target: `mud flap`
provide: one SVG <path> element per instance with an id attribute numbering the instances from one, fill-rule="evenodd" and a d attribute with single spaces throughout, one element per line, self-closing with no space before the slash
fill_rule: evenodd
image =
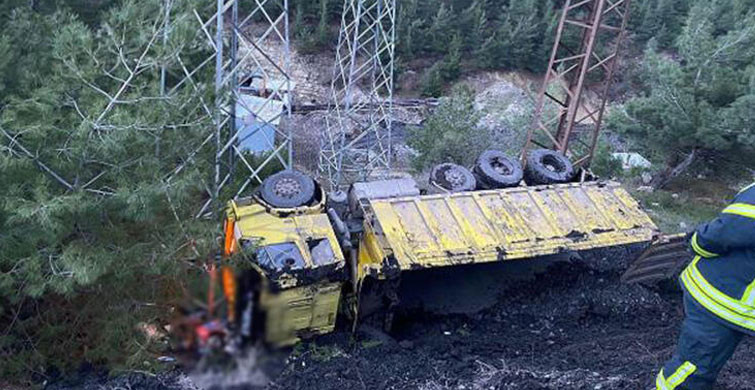
<path id="1" fill-rule="evenodd" d="M 677 275 L 686 264 L 690 262 L 693 256 L 688 252 L 687 245 L 686 234 L 667 235 L 661 236 L 653 241 L 649 247 L 635 260 L 631 264 L 628 270 L 622 275 L 621 279 L 622 283 L 630 284 L 633 283 L 643 283 L 648 284 L 671 278 Z"/>

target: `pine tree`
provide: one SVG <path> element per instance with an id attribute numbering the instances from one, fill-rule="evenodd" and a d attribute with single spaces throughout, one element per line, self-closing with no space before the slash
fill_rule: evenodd
<path id="1" fill-rule="evenodd" d="M 658 0 L 645 0 L 647 1 L 633 3 L 634 7 L 640 7 L 635 16 L 631 20 L 630 28 L 636 26 L 635 28 L 637 35 L 641 40 L 646 41 L 653 37 L 656 32 L 657 32 L 658 18 L 656 14 L 656 10 L 658 6 Z"/>
<path id="2" fill-rule="evenodd" d="M 664 162 L 667 166 L 656 177 L 653 184 L 660 187 L 669 182 L 672 173 L 678 173 L 701 155 L 712 157 L 725 155 L 745 161 L 755 158 L 755 130 L 750 126 L 751 104 L 755 99 L 749 86 L 755 60 L 755 52 L 752 48 L 755 41 L 755 13 L 753 9 L 737 23 L 722 32 L 716 29 L 717 6 L 706 2 L 699 2 L 690 10 L 685 23 L 673 47 L 679 59 L 672 59 L 659 53 L 659 47 L 652 38 L 646 50 L 643 77 L 648 95 L 633 99 L 627 103 L 625 112 L 611 117 L 611 121 L 616 128 L 631 135 L 653 153 L 657 160 Z"/>
<path id="3" fill-rule="evenodd" d="M 458 79 L 461 74 L 461 61 L 462 39 L 459 35 L 455 35 L 449 45 L 448 52 L 441 64 L 441 76 L 444 81 L 449 82 Z"/>
<path id="4" fill-rule="evenodd" d="M 439 97 L 447 88 L 454 81 L 460 77 L 462 69 L 461 57 L 462 39 L 457 35 L 451 40 L 448 51 L 442 60 L 433 65 L 425 74 L 422 81 L 422 95 L 432 97 Z"/>
<path id="5" fill-rule="evenodd" d="M 425 27 L 425 21 L 420 14 L 420 4 L 418 0 L 408 0 L 397 4 L 399 8 L 397 22 L 397 40 L 398 38 L 397 49 L 404 60 L 409 61 L 419 54 L 424 48 L 421 43 L 425 41 L 423 34 L 423 30 Z"/>
<path id="6" fill-rule="evenodd" d="M 449 97 L 442 98 L 439 106 L 427 119 L 422 127 L 410 129 L 408 145 L 418 152 L 418 156 L 412 161 L 414 168 L 420 171 L 437 163 L 450 162 L 466 165 L 472 164 L 475 157 L 490 145 L 491 140 L 477 125 L 481 117 L 481 113 L 474 109 L 474 91 L 463 85 L 452 88 Z"/>
<path id="7" fill-rule="evenodd" d="M 685 16 L 690 8 L 690 2 L 685 0 L 660 0 L 655 11 L 656 19 L 656 38 L 661 47 L 669 47 L 673 45 L 675 39 L 680 33 L 685 20 Z"/>
<path id="8" fill-rule="evenodd" d="M 535 49 L 540 24 L 537 1 L 533 0 L 514 1 L 503 10 L 499 26 L 496 32 L 496 43 L 490 47 L 492 61 L 500 68 L 507 69 L 525 69 L 530 61 L 532 55 L 538 53 Z"/>
<path id="9" fill-rule="evenodd" d="M 162 0 L 130 0 L 106 13 L 95 28 L 66 13 L 43 14 L 28 9 L 20 10 L 3 26 L 6 40 L 12 44 L 13 65 L 25 67 L 3 93 L 0 118 L 0 322 L 11 325 L 0 338 L 0 376 L 5 377 L 30 369 L 42 372 L 49 367 L 69 368 L 83 361 L 118 364 L 141 364 L 149 342 L 137 329 L 138 322 L 166 322 L 170 304 L 188 280 L 188 272 L 206 258 L 214 244 L 214 222 L 192 220 L 203 191 L 200 178 L 210 177 L 210 155 L 199 154 L 184 174 L 168 182 L 165 177 L 190 155 L 210 126 L 191 90 L 160 96 L 158 64 L 167 63 L 173 48 L 184 48 L 187 62 L 193 58 L 188 42 L 195 32 L 190 10 L 202 3 L 186 1 L 175 5 L 174 31 L 166 47 L 150 44 L 161 37 Z M 200 87 L 212 78 L 195 75 Z M 171 61 L 173 74 L 180 74 L 179 65 Z"/>
<path id="10" fill-rule="evenodd" d="M 464 38 L 464 49 L 471 51 L 477 50 L 485 42 L 488 23 L 488 19 L 485 10 L 484 1 L 480 0 L 475 0 L 469 7 L 463 10 L 460 19 L 461 34 Z"/>
<path id="11" fill-rule="evenodd" d="M 553 47 L 555 43 L 556 33 L 560 17 L 560 13 L 556 6 L 555 1 L 549 1 L 544 5 L 545 9 L 542 13 L 541 26 L 545 27 L 542 34 L 535 40 L 536 49 L 533 53 L 527 65 L 528 69 L 535 72 L 540 73 L 545 71 L 552 53 Z"/>
<path id="12" fill-rule="evenodd" d="M 448 49 L 448 45 L 453 35 L 452 25 L 453 15 L 450 9 L 445 3 L 441 3 L 439 8 L 433 19 L 428 31 L 428 35 L 431 40 L 431 44 L 430 48 L 433 52 L 443 54 L 447 53 Z"/>
<path id="13" fill-rule="evenodd" d="M 320 0 L 319 20 L 317 29 L 316 34 L 317 40 L 320 45 L 325 45 L 329 40 L 329 25 L 328 0 Z"/>

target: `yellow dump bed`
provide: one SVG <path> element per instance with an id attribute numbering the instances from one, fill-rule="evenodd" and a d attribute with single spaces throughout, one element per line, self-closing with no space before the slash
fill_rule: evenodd
<path id="1" fill-rule="evenodd" d="M 440 195 L 374 200 L 369 203 L 368 214 L 375 241 L 373 248 L 380 252 L 384 259 L 393 258 L 390 262 L 398 265 L 401 270 L 527 258 L 558 253 L 569 250 L 576 251 L 651 241 L 657 227 L 630 194 L 616 183 L 609 182 L 530 187 Z"/>

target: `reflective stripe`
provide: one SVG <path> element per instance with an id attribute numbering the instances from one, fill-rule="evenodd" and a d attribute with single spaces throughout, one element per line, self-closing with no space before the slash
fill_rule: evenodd
<path id="1" fill-rule="evenodd" d="M 734 203 L 722 211 L 722 213 L 738 215 L 743 216 L 749 218 L 755 219 L 755 205 L 752 205 L 744 203 Z"/>
<path id="2" fill-rule="evenodd" d="M 688 361 L 680 366 L 673 375 L 666 379 L 663 373 L 663 368 L 659 373 L 656 379 L 656 390 L 673 390 L 686 381 L 686 379 L 696 371 L 696 366 Z"/>
<path id="3" fill-rule="evenodd" d="M 732 298 L 720 291 L 709 283 L 698 269 L 697 265 L 700 260 L 699 255 L 687 269 L 687 271 L 698 286 L 702 288 L 704 293 L 724 306 L 733 311 L 738 312 L 743 316 L 747 317 L 751 320 L 755 320 L 755 307 L 744 305 L 739 300 Z"/>
<path id="4" fill-rule="evenodd" d="M 689 294 L 700 304 L 714 314 L 734 324 L 749 330 L 755 331 L 755 308 L 746 306 L 721 292 L 707 282 L 697 268 L 700 258 L 699 255 L 681 275 L 682 281 Z"/>
<path id="5" fill-rule="evenodd" d="M 663 373 L 663 369 L 662 368 L 656 379 L 656 390 L 669 390 L 666 380 Z"/>
<path id="6" fill-rule="evenodd" d="M 693 285 L 687 274 L 683 274 L 682 279 L 685 286 L 692 297 L 700 304 L 715 315 L 734 324 L 749 330 L 755 331 L 755 321 L 751 321 L 713 300 Z"/>
<path id="7" fill-rule="evenodd" d="M 684 382 L 690 375 L 696 371 L 696 366 L 690 362 L 686 361 L 682 366 L 680 366 L 677 370 L 669 379 L 668 377 L 667 383 L 670 387 L 670 390 L 674 389 Z"/>
<path id="8" fill-rule="evenodd" d="M 694 261 L 685 272 L 689 271 L 691 278 L 703 289 L 703 293 L 727 310 L 732 311 L 736 314 L 755 319 L 755 280 L 750 284 L 742 295 L 741 300 L 736 300 L 722 293 L 709 284 L 704 278 L 697 268 L 698 257 Z M 748 218 L 755 219 L 755 205 L 744 203 L 734 203 L 725 208 L 722 213 L 742 216 Z M 699 244 L 696 232 L 691 239 L 691 245 L 694 251 L 699 255 L 706 258 L 719 256 L 712 252 L 707 251 Z M 755 182 L 741 191 L 740 194 L 750 189 L 755 187 Z M 705 306 L 710 310 L 714 312 L 713 308 Z M 751 330 L 750 326 L 743 326 Z M 749 322 L 749 318 L 744 320 Z"/>
<path id="9" fill-rule="evenodd" d="M 698 243 L 698 236 L 697 232 L 693 234 L 691 241 L 691 245 L 694 251 L 699 255 L 703 257 L 710 258 L 716 257 L 720 255 L 717 254 L 706 250 Z"/>
<path id="10" fill-rule="evenodd" d="M 748 287 L 745 291 L 744 293 L 741 301 L 746 305 L 755 307 L 755 281 L 753 281 Z"/>

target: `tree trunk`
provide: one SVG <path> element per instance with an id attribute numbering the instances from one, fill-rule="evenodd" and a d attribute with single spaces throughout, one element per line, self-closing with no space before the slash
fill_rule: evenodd
<path id="1" fill-rule="evenodd" d="M 697 155 L 697 149 L 693 149 L 681 162 L 677 161 L 669 164 L 666 169 L 656 175 L 651 182 L 651 186 L 656 190 L 661 189 L 668 185 L 673 179 L 685 172 L 694 161 Z"/>

